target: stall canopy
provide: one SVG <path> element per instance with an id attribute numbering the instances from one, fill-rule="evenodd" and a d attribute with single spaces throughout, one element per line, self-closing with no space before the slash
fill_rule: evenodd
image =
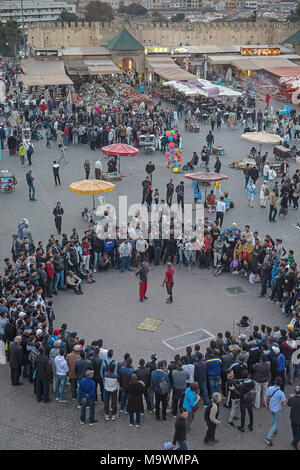
<path id="1" fill-rule="evenodd" d="M 224 96 L 233 97 L 241 96 L 241 93 L 231 88 L 217 85 L 203 79 L 199 79 L 195 79 L 186 81 L 187 82 L 176 81 L 172 81 L 164 82 L 163 86 L 167 86 L 173 88 L 177 91 L 187 96 L 195 96 L 199 95 L 212 98 Z"/>
<path id="2" fill-rule="evenodd" d="M 151 57 L 150 55 L 145 58 L 145 66 L 150 70 L 164 79 L 169 80 L 180 80 L 185 81 L 197 78 L 196 76 L 190 73 L 185 71 L 173 61 L 171 57 L 165 56 L 158 57 L 156 56 Z"/>
<path id="3" fill-rule="evenodd" d="M 296 55 L 292 55 L 263 57 L 244 57 L 233 55 L 229 55 L 225 56 L 208 56 L 208 62 L 212 64 L 219 65 L 230 64 L 243 70 L 257 70 L 275 68 L 289 67 L 290 68 L 297 67 L 297 65 L 289 59 L 298 60 L 300 59 L 300 57 Z"/>
<path id="4" fill-rule="evenodd" d="M 270 68 L 266 68 L 265 70 L 271 73 L 280 77 L 298 77 L 300 74 L 300 66 L 296 66 L 292 67 L 288 67 Z"/>
<path id="5" fill-rule="evenodd" d="M 88 68 L 84 61 L 80 60 L 65 60 L 64 63 L 65 68 L 68 74 L 72 75 L 83 76 L 88 75 Z"/>
<path id="6" fill-rule="evenodd" d="M 122 70 L 114 64 L 110 58 L 102 58 L 100 59 L 88 59 L 84 60 L 84 62 L 87 67 L 88 71 L 91 75 L 100 74 L 109 74 L 122 73 Z"/>
<path id="7" fill-rule="evenodd" d="M 73 84 L 72 80 L 67 76 L 64 67 L 64 62 L 60 60 L 53 60 L 49 61 L 30 59 L 26 59 L 22 61 L 22 67 L 25 72 L 25 74 L 22 79 L 25 86 L 33 86 L 62 85 Z"/>

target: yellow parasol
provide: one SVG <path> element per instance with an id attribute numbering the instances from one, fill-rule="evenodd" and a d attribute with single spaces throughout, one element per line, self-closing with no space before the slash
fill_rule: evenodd
<path id="1" fill-rule="evenodd" d="M 93 179 L 89 180 L 84 180 L 72 183 L 69 186 L 70 191 L 80 194 L 92 194 L 93 196 L 93 209 L 95 209 L 94 194 L 98 194 L 103 192 L 107 192 L 111 191 L 115 189 L 115 185 L 109 182 L 101 180 Z"/>

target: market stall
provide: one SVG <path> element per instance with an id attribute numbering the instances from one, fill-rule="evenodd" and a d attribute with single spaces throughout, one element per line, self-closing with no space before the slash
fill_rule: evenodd
<path id="1" fill-rule="evenodd" d="M 118 171 L 120 175 L 120 157 L 129 156 L 136 156 L 139 151 L 138 149 L 129 145 L 125 144 L 116 143 L 102 148 L 102 152 L 109 155 L 116 156 L 116 157 L 118 161 Z"/>
<path id="2" fill-rule="evenodd" d="M 204 185 L 205 196 L 204 201 L 204 207 L 207 207 L 206 199 L 207 197 L 207 186 L 214 182 L 218 182 L 224 180 L 228 180 L 228 176 L 223 174 L 212 172 L 195 172 L 197 173 L 193 173 L 185 174 L 184 177 L 193 181 L 197 181 L 203 183 Z"/>

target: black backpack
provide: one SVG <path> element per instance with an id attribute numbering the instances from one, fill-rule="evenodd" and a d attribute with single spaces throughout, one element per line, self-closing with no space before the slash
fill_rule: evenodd
<path id="1" fill-rule="evenodd" d="M 211 422 L 210 421 L 210 412 L 213 405 L 212 402 L 212 400 L 207 406 L 205 410 L 204 417 L 204 421 L 207 423 Z"/>

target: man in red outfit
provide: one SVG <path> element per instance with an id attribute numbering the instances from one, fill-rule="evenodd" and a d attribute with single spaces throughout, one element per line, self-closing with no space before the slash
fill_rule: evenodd
<path id="1" fill-rule="evenodd" d="M 162 286 L 163 288 L 165 284 L 166 286 L 167 292 L 169 296 L 169 298 L 165 301 L 168 303 L 172 303 L 173 301 L 172 295 L 172 291 L 174 283 L 173 281 L 174 275 L 174 268 L 173 270 L 172 265 L 170 262 L 166 264 L 168 268 L 165 274 L 165 277 Z"/>
<path id="2" fill-rule="evenodd" d="M 147 289 L 147 282 L 150 277 L 150 273 L 148 268 L 148 264 L 146 262 L 142 262 L 142 265 L 140 269 L 136 274 L 138 278 L 139 282 L 139 292 L 140 300 L 142 303 L 144 299 L 149 299 L 146 295 Z"/>

